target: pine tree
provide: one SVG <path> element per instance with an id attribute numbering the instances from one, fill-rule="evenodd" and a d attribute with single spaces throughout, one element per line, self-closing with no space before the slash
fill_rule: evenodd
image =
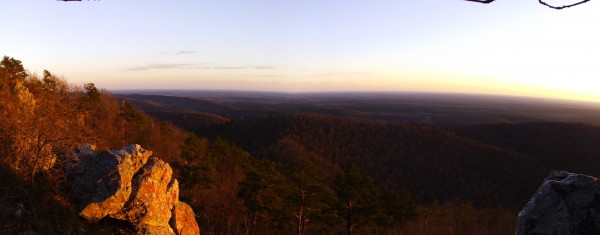
<path id="1" fill-rule="evenodd" d="M 332 207 L 338 203 L 333 190 L 326 185 L 322 180 L 314 164 L 309 160 L 302 157 L 297 157 L 287 164 L 283 170 L 289 181 L 284 194 L 287 204 L 287 210 L 290 214 L 295 222 L 296 232 L 299 235 L 305 234 L 311 224 L 315 224 L 324 225 L 320 228 L 330 228 L 337 223 L 337 217 Z"/>
<path id="2" fill-rule="evenodd" d="M 411 220 L 417 217 L 416 208 L 415 202 L 412 199 L 410 192 L 406 191 L 402 191 L 400 192 L 392 190 L 382 192 L 382 200 L 385 207 L 384 209 L 385 211 L 387 221 L 382 221 L 386 224 L 383 225 L 400 225 L 409 220 Z"/>
<path id="3" fill-rule="evenodd" d="M 22 82 L 28 75 L 25 70 L 20 60 L 17 60 L 11 57 L 6 56 L 5 55 L 0 63 L 0 72 L 7 81 L 10 82 L 17 80 Z"/>
<path id="4" fill-rule="evenodd" d="M 210 164 L 208 157 L 208 140 L 204 138 L 199 138 L 195 135 L 191 134 L 184 142 L 181 146 L 181 156 L 185 161 L 182 171 L 182 179 L 190 193 L 193 188 L 197 186 L 203 189 L 211 188 L 210 187 L 214 181 L 211 175 L 212 174 Z"/>
<path id="5" fill-rule="evenodd" d="M 244 226 L 246 235 L 251 235 L 255 234 L 258 219 L 268 217 L 279 210 L 281 199 L 277 193 L 280 182 L 280 176 L 275 167 L 274 162 L 264 160 L 255 162 L 253 167 L 246 172 L 244 180 L 240 182 L 237 197 L 243 200 L 246 211 L 245 212 L 245 221 Z"/>
<path id="6" fill-rule="evenodd" d="M 352 164 L 345 169 L 343 173 L 337 176 L 333 187 L 337 195 L 344 205 L 339 211 L 345 221 L 347 234 L 352 234 L 354 227 L 374 222 L 383 215 L 382 205 L 380 198 L 380 191 L 376 185 L 373 182 L 372 178 L 363 176 L 357 166 Z"/>

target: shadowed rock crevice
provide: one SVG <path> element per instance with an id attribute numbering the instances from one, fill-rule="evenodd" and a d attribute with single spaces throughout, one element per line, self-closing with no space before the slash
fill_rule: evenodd
<path id="1" fill-rule="evenodd" d="M 194 214 L 190 206 L 179 201 L 179 188 L 178 181 L 172 177 L 172 168 L 166 163 L 159 159 L 152 156 L 152 152 L 143 149 L 138 145 L 130 145 L 120 150 L 95 152 L 93 146 L 88 145 L 78 148 L 76 152 L 70 155 L 67 169 L 73 201 L 77 204 L 80 211 L 79 215 L 88 221 L 97 222 L 104 218 L 111 218 L 129 222 L 136 228 L 138 234 L 199 234 L 199 228 L 195 220 Z"/>

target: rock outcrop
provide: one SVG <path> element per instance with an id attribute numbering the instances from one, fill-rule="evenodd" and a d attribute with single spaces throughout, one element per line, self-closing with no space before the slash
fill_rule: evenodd
<path id="1" fill-rule="evenodd" d="M 194 218 L 194 213 L 191 207 L 185 203 L 181 202 L 176 202 L 170 222 L 171 227 L 174 229 L 177 234 L 185 235 L 189 235 L 196 234 L 199 230 L 198 226 Z"/>
<path id="2" fill-rule="evenodd" d="M 540 235 L 549 234 L 573 235 L 578 234 L 600 234 L 600 181 L 596 178 L 589 176 L 561 171 L 554 171 L 545 180 L 533 197 L 521 211 L 518 216 L 516 235 L 536 234 Z"/>
<path id="3" fill-rule="evenodd" d="M 16 97 L 21 108 L 25 110 L 26 112 L 33 113 L 36 106 L 36 101 L 33 95 L 29 90 L 28 88 L 24 86 L 22 82 L 16 80 L 11 88 L 13 94 Z"/>
<path id="4" fill-rule="evenodd" d="M 80 147 L 71 156 L 66 168 L 69 175 L 69 187 L 74 200 L 80 210 L 79 215 L 87 220 L 96 222 L 106 217 L 130 222 L 135 226 L 138 234 L 199 234 L 199 229 L 192 210 L 188 205 L 178 200 L 179 188 L 177 180 L 172 177 L 172 169 L 168 164 L 159 159 L 152 156 L 152 152 L 143 149 L 138 145 L 127 146 L 120 150 L 95 152 L 94 146 L 88 145 Z"/>

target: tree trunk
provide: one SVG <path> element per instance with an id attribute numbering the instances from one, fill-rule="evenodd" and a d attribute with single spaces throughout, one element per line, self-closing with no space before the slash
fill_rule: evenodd
<path id="1" fill-rule="evenodd" d="M 297 235 L 302 235 L 303 228 L 303 206 L 300 206 L 299 212 L 297 220 Z"/>
<path id="2" fill-rule="evenodd" d="M 250 234 L 253 235 L 255 234 L 255 227 L 257 219 L 255 212 L 254 214 L 253 212 L 251 232 Z"/>
<path id="3" fill-rule="evenodd" d="M 250 212 L 248 212 L 246 213 L 245 226 L 244 224 L 245 230 L 245 235 L 250 235 Z"/>
<path id="4" fill-rule="evenodd" d="M 301 170 L 301 180 L 299 185 L 300 191 L 300 206 L 298 215 L 297 230 L 297 235 L 302 235 L 305 229 L 304 219 L 304 200 L 305 196 L 304 185 L 304 170 Z"/>
<path id="5" fill-rule="evenodd" d="M 352 234 L 352 232 L 354 225 L 353 220 L 352 203 L 351 201 L 347 201 L 347 213 L 346 217 L 347 223 L 347 234 L 350 235 Z"/>

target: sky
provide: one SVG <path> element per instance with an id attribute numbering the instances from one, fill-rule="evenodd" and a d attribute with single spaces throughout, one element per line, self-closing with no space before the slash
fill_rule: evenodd
<path id="1" fill-rule="evenodd" d="M 111 0 L 68 2 L 49 0 L 3 1 L 0 17 L 0 53 L 20 60 L 31 73 L 41 74 L 45 68 L 75 84 L 93 82 L 99 87 L 111 90 L 126 89 L 202 89 L 301 92 L 326 91 L 405 91 L 492 94 L 544 97 L 600 102 L 600 1 L 591 1 L 582 5 L 558 11 L 540 5 L 537 0 L 497 0 L 489 5 L 459 0 L 386 0 L 376 1 L 354 0 L 183 0 L 169 1 L 147 0 Z M 555 0 L 549 3 L 565 4 L 569 1 Z"/>

